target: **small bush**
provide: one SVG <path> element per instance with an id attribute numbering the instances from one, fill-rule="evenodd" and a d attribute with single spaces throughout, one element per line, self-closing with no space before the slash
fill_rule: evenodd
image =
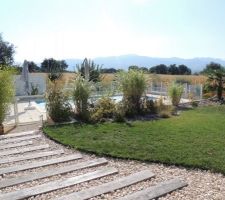
<path id="1" fill-rule="evenodd" d="M 119 122 L 121 123 L 126 121 L 125 116 L 125 112 L 124 107 L 122 103 L 117 103 L 115 108 L 114 117 L 114 122 Z"/>
<path id="2" fill-rule="evenodd" d="M 69 95 L 64 92 L 61 83 L 58 81 L 53 82 L 49 81 L 46 97 L 46 107 L 49 115 L 54 122 L 62 122 L 69 121 L 71 116 L 72 110 L 71 104 L 69 102 Z"/>
<path id="3" fill-rule="evenodd" d="M 159 117 L 164 118 L 170 118 L 171 116 L 171 112 L 167 110 L 164 110 L 159 113 Z"/>
<path id="4" fill-rule="evenodd" d="M 164 118 L 169 118 L 171 115 L 173 111 L 173 107 L 170 105 L 166 105 L 163 103 L 163 99 L 161 96 L 160 99 L 156 101 L 155 105 L 156 107 L 156 111 L 159 117 Z"/>
<path id="5" fill-rule="evenodd" d="M 101 121 L 108 118 L 113 118 L 113 117 L 115 110 L 115 102 L 109 97 L 103 97 L 99 99 L 93 109 L 91 115 L 91 120 L 95 122 Z"/>
<path id="6" fill-rule="evenodd" d="M 169 95 L 171 99 L 173 107 L 174 106 L 178 106 L 179 103 L 181 99 L 181 97 L 183 93 L 183 86 L 175 83 L 173 83 L 169 88 Z"/>
<path id="7" fill-rule="evenodd" d="M 148 99 L 148 97 L 146 97 L 142 99 L 141 102 L 141 109 L 143 114 L 156 114 L 157 112 L 157 108 L 156 104 L 152 99 Z"/>
<path id="8" fill-rule="evenodd" d="M 191 103 L 192 107 L 198 107 L 198 105 L 199 103 L 195 101 L 194 101 L 192 102 Z"/>

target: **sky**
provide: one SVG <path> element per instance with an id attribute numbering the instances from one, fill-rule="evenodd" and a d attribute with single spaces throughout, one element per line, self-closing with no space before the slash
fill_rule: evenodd
<path id="1" fill-rule="evenodd" d="M 15 60 L 21 62 L 25 59 L 37 62 L 41 62 L 44 58 L 48 58 L 52 57 L 56 59 L 77 58 L 89 58 L 130 54 L 135 54 L 154 57 L 179 57 L 183 58 L 206 57 L 212 57 L 225 59 L 225 0 L 0 0 L 0 32 L 2 33 L 3 39 L 12 43 L 16 46 Z"/>

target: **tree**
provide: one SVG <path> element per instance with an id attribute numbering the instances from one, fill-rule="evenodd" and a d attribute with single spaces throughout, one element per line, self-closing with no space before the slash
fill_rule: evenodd
<path id="1" fill-rule="evenodd" d="M 13 55 L 14 57 L 15 52 L 15 48 L 14 45 L 8 42 L 3 40 L 1 33 L 0 35 L 0 65 L 9 65 L 9 66 L 13 64 L 14 60 Z"/>
<path id="2" fill-rule="evenodd" d="M 101 72 L 102 66 L 99 65 L 94 63 L 95 62 L 90 59 L 85 58 L 82 64 L 79 65 L 79 64 L 76 65 L 78 73 L 80 73 L 82 77 L 85 77 L 85 69 L 89 71 L 87 71 L 89 77 L 88 80 L 91 81 L 96 82 L 100 82 L 101 80 Z"/>
<path id="3" fill-rule="evenodd" d="M 144 67 L 140 67 L 139 70 L 143 71 L 144 73 L 148 73 L 148 68 Z"/>
<path id="4" fill-rule="evenodd" d="M 41 68 L 35 63 L 32 61 L 28 61 L 28 66 L 29 72 L 41 72 Z"/>
<path id="5" fill-rule="evenodd" d="M 205 68 L 199 73 L 204 74 L 208 74 L 215 70 L 219 70 L 223 68 L 221 64 L 212 62 L 208 64 L 207 64 Z"/>
<path id="6" fill-rule="evenodd" d="M 62 76 L 62 74 L 66 69 L 68 66 L 64 60 L 56 60 L 52 58 L 48 59 L 44 59 L 44 60 L 41 64 L 41 71 L 44 72 L 49 73 L 49 75 L 48 76 L 51 81 L 54 81 L 58 79 Z"/>
<path id="7" fill-rule="evenodd" d="M 179 74 L 179 70 L 177 66 L 175 65 L 177 64 L 173 64 L 169 66 L 168 69 L 168 73 L 172 75 L 178 75 Z"/>
<path id="8" fill-rule="evenodd" d="M 139 67 L 136 65 L 132 65 L 128 67 L 128 70 L 139 70 Z"/>
<path id="9" fill-rule="evenodd" d="M 118 71 L 116 69 L 112 68 L 102 68 L 101 71 L 101 73 L 116 73 Z"/>
<path id="10" fill-rule="evenodd" d="M 224 86 L 225 82 L 225 68 L 221 66 L 221 68 L 213 69 L 214 70 L 210 69 L 208 72 L 208 80 L 207 80 L 209 84 L 213 86 L 217 91 L 217 96 L 218 100 L 221 100 L 223 95 Z"/>
<path id="11" fill-rule="evenodd" d="M 150 73 L 163 74 L 167 74 L 168 72 L 168 67 L 166 65 L 162 64 L 158 65 L 155 66 L 150 68 Z"/>
<path id="12" fill-rule="evenodd" d="M 179 74 L 182 75 L 190 75 L 191 73 L 191 69 L 189 68 L 185 65 L 179 65 L 178 68 Z"/>

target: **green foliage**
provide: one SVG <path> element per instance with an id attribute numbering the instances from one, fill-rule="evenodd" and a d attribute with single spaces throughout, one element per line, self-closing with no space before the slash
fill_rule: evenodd
<path id="1" fill-rule="evenodd" d="M 157 103 L 152 100 L 153 99 L 148 99 L 148 97 L 144 97 L 146 98 L 141 99 L 141 110 L 143 114 L 156 114 L 157 112 Z"/>
<path id="2" fill-rule="evenodd" d="M 118 122 L 121 123 L 126 121 L 125 116 L 125 112 L 123 104 L 120 102 L 118 103 L 117 103 L 115 107 L 114 118 L 114 122 Z"/>
<path id="3" fill-rule="evenodd" d="M 49 74 L 48 77 L 51 81 L 54 81 L 61 78 L 62 77 L 62 73 L 65 71 L 68 66 L 64 60 L 56 60 L 52 58 L 48 59 L 44 59 L 44 60 L 41 64 L 41 71 L 44 72 L 48 73 Z"/>
<path id="4" fill-rule="evenodd" d="M 217 96 L 218 100 L 221 100 L 223 95 L 224 86 L 225 82 L 225 68 L 223 67 L 220 68 L 212 70 L 209 70 L 207 75 L 208 75 L 208 79 L 207 81 L 209 85 L 210 85 L 217 90 Z"/>
<path id="5" fill-rule="evenodd" d="M 86 77 L 87 80 L 88 78 L 88 81 L 96 82 L 100 82 L 102 78 L 101 75 L 101 73 L 102 67 L 94 63 L 94 61 L 88 60 L 86 57 L 81 65 L 76 65 L 78 73 L 80 73 L 82 77 L 84 77 L 85 78 L 85 72 L 88 77 Z"/>
<path id="6" fill-rule="evenodd" d="M 2 124 L 6 116 L 7 110 L 8 112 L 9 107 L 12 102 L 14 95 L 14 87 L 12 73 L 13 75 L 12 71 L 8 70 L 0 70 L 0 125 Z"/>
<path id="7" fill-rule="evenodd" d="M 115 102 L 109 97 L 102 97 L 97 101 L 95 106 L 91 114 L 91 120 L 95 122 L 102 121 L 108 118 L 112 118 L 114 114 L 116 106 Z"/>
<path id="8" fill-rule="evenodd" d="M 13 55 L 14 57 L 15 52 L 15 48 L 13 44 L 11 44 L 8 42 L 3 40 L 1 33 L 0 36 L 0 65 L 3 65 L 8 66 L 13 64 L 14 60 Z"/>
<path id="9" fill-rule="evenodd" d="M 34 95 L 38 95 L 38 89 L 37 85 L 35 85 L 37 86 L 33 85 L 33 83 L 31 83 L 31 93 L 29 94 Z"/>
<path id="10" fill-rule="evenodd" d="M 207 64 L 205 68 L 199 73 L 207 75 L 209 74 L 213 71 L 215 70 L 219 70 L 223 68 L 221 64 L 212 62 L 208 64 Z"/>
<path id="11" fill-rule="evenodd" d="M 142 71 L 130 70 L 127 72 L 120 72 L 117 77 L 121 87 L 121 89 L 123 93 L 123 104 L 126 111 L 126 115 L 131 116 L 140 113 L 140 100 L 145 91 L 147 83 L 147 82 Z"/>
<path id="12" fill-rule="evenodd" d="M 174 106 L 178 106 L 179 103 L 181 99 L 181 97 L 183 93 L 183 86 L 180 84 L 173 83 L 168 89 L 168 93 L 170 98 L 171 98 L 172 104 Z"/>
<path id="13" fill-rule="evenodd" d="M 80 119 L 85 121 L 89 121 L 89 117 L 88 104 L 88 100 L 91 94 L 91 86 L 90 82 L 84 79 L 81 75 L 82 74 L 78 74 L 76 77 L 74 84 L 73 95 L 72 93 L 74 103 L 76 107 L 76 113 L 77 115 Z"/>
<path id="14" fill-rule="evenodd" d="M 39 68 L 37 64 L 32 61 L 27 61 L 28 65 L 28 68 L 30 73 L 33 72 L 41 72 L 41 68 L 40 67 Z"/>
<path id="15" fill-rule="evenodd" d="M 58 122 L 62 122 L 69 121 L 70 119 L 72 108 L 70 103 L 69 102 L 69 95 L 64 92 L 61 83 L 58 81 L 53 82 L 49 81 L 46 97 L 46 107 L 49 115 L 53 121 Z"/>

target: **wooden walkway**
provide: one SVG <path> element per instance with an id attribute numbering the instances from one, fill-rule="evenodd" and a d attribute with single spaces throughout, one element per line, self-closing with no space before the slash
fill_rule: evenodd
<path id="1" fill-rule="evenodd" d="M 38 195 L 73 186 L 85 182 L 87 182 L 107 176 L 112 176 L 115 174 L 119 173 L 119 169 L 113 168 L 107 166 L 107 160 L 103 158 L 82 161 L 82 155 L 77 153 L 71 154 L 65 154 L 62 149 L 53 149 L 47 144 L 34 145 L 34 140 L 41 140 L 43 136 L 37 131 L 29 131 L 25 132 L 3 135 L 0 136 L 0 176 L 4 176 L 0 181 L 0 200 L 11 200 L 24 199 Z M 111 181 L 83 190 L 62 195 L 53 199 L 62 200 L 85 200 L 118 190 L 146 180 L 151 179 L 157 176 L 148 170 L 144 170 L 121 178 L 116 178 Z M 180 179 L 176 178 L 171 180 L 160 183 L 156 185 L 128 195 L 117 199 L 119 200 L 148 200 L 157 198 L 178 189 L 180 189 L 188 185 Z M 19 190 L 13 189 L 21 184 L 28 183 L 35 180 L 38 181 L 42 179 L 55 176 L 56 174 L 59 178 L 56 180 L 33 186 L 27 186 L 24 188 Z M 65 174 L 92 167 L 96 168 L 80 175 L 69 177 Z M 32 169 L 36 169 L 49 166 L 52 166 L 43 171 L 38 170 L 35 174 L 30 171 Z M 29 163 L 21 164 L 20 161 L 29 161 Z M 75 164 L 71 164 L 70 161 L 76 161 Z M 61 167 L 59 163 L 65 163 Z M 7 176 L 7 174 L 12 174 L 11 176 Z M 22 175 L 18 174 L 23 171 Z M 36 159 L 42 159 L 41 161 Z"/>

